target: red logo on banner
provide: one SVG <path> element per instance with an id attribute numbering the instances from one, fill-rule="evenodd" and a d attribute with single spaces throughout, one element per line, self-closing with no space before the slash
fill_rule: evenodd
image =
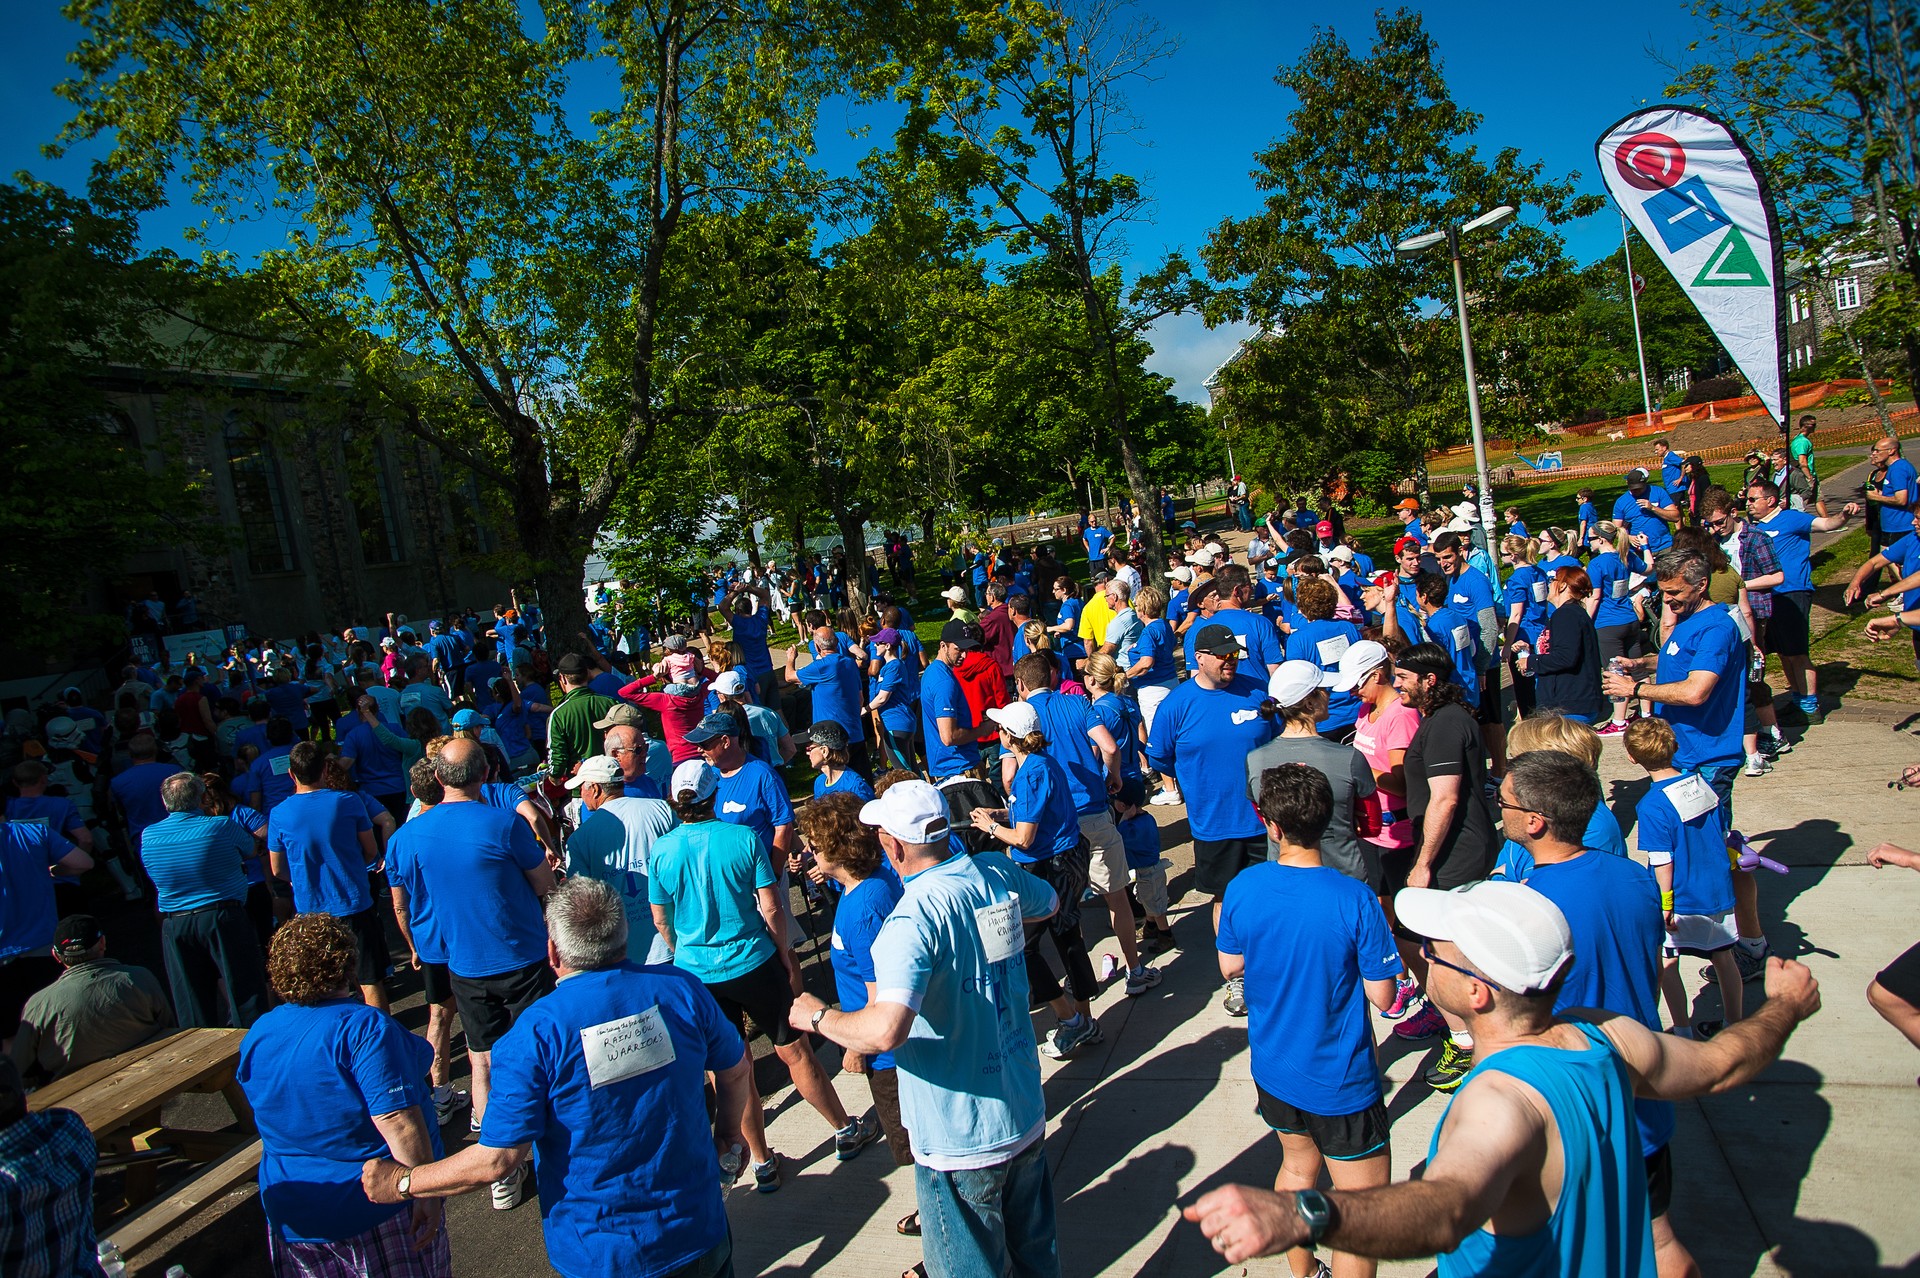
<path id="1" fill-rule="evenodd" d="M 1670 188 L 1681 179 L 1686 167 L 1685 151 L 1673 138 L 1661 133 L 1648 131 L 1634 135 L 1621 144 L 1616 152 L 1616 165 L 1623 179 L 1636 188 L 1650 191 Z"/>

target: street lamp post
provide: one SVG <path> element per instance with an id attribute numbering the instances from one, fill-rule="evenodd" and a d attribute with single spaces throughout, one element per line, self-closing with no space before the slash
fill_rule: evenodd
<path id="1" fill-rule="evenodd" d="M 1462 234 L 1498 227 L 1514 217 L 1517 211 L 1512 205 L 1502 205 L 1463 224 L 1411 237 L 1396 245 L 1396 255 L 1406 260 L 1444 244 L 1451 259 L 1457 311 L 1462 345 L 1472 440 L 1476 467 L 1481 523 L 1487 543 L 1488 557 L 1492 570 L 1491 582 L 1497 594 L 1499 588 L 1498 543 L 1494 534 L 1494 514 L 1475 364 L 1464 287 L 1464 274 L 1459 244 Z"/>

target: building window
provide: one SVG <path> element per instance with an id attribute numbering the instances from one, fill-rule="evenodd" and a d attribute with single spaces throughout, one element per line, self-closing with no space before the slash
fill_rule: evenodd
<path id="1" fill-rule="evenodd" d="M 401 560 L 398 528 L 390 478 L 384 448 L 376 444 L 372 450 L 365 483 L 355 483 L 353 490 L 353 506 L 359 531 L 363 563 L 371 566 L 394 564 Z"/>
<path id="2" fill-rule="evenodd" d="M 1845 277 L 1835 281 L 1834 285 L 1837 310 L 1857 309 L 1862 305 L 1858 277 Z"/>
<path id="3" fill-rule="evenodd" d="M 249 571 L 255 573 L 287 572 L 294 568 L 293 550 L 285 499 L 271 446 L 257 428 L 231 418 L 224 434 L 228 468 Z"/>
<path id="4" fill-rule="evenodd" d="M 1790 322 L 1798 323 L 1810 318 L 1810 309 L 1807 296 L 1804 292 L 1796 292 L 1790 296 Z"/>

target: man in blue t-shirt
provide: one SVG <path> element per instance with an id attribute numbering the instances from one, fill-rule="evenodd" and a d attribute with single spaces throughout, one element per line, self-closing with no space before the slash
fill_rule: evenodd
<path id="1" fill-rule="evenodd" d="M 1260 1115 L 1279 1137 L 1283 1154 L 1276 1190 L 1314 1190 L 1325 1166 L 1336 1188 L 1358 1190 L 1387 1184 L 1390 1174 L 1387 1120 L 1367 1004 L 1384 1011 L 1393 1004 L 1401 961 L 1378 899 L 1366 885 L 1323 863 L 1319 843 L 1333 815 L 1333 795 L 1325 775 L 1310 765 L 1289 762 L 1267 770 L 1261 778 L 1258 810 L 1278 854 L 1277 860 L 1252 867 L 1229 885 L 1215 942 L 1223 976 L 1243 979 L 1247 990 L 1249 1047 Z M 1292 1255 L 1296 1267 L 1317 1268 L 1310 1250 Z"/>
<path id="2" fill-rule="evenodd" d="M 944 624 L 935 656 L 923 672 L 920 685 L 920 709 L 929 778 L 937 782 L 979 769 L 982 761 L 978 741 L 982 735 L 991 736 L 993 731 L 977 726 L 971 705 L 954 669 L 965 654 L 980 647 L 977 628 L 956 620 Z"/>
<path id="3" fill-rule="evenodd" d="M 1227 887 L 1239 872 L 1266 859 L 1268 836 L 1258 815 L 1245 800 L 1244 783 L 1247 754 L 1276 735 L 1275 722 L 1260 712 L 1266 700 L 1266 683 L 1239 673 L 1240 645 L 1231 629 L 1210 622 L 1195 628 L 1195 675 L 1174 689 L 1160 704 L 1147 740 L 1147 761 L 1157 771 L 1174 774 L 1185 803 L 1194 848 L 1194 889 L 1212 897 L 1215 927 Z M 1234 977 L 1226 983 L 1226 1008 L 1230 1015 L 1246 1015 L 1240 980 Z"/>
<path id="4" fill-rule="evenodd" d="M 1748 512 L 1754 529 L 1767 536 L 1785 579 L 1771 592 L 1771 612 L 1766 625 L 1765 646 L 1768 652 L 1778 655 L 1787 681 L 1803 713 L 1811 716 L 1819 714 L 1817 675 L 1810 662 L 1811 533 L 1842 529 L 1860 508 L 1849 502 L 1838 515 L 1813 516 L 1781 506 L 1780 491 L 1770 480 L 1756 479 L 1746 490 Z"/>
<path id="5" fill-rule="evenodd" d="M 796 668 L 799 646 L 788 647 L 784 671 L 785 683 L 808 688 L 812 698 L 812 722 L 830 721 L 838 723 L 846 730 L 849 740 L 849 758 L 854 771 L 864 776 L 871 776 L 871 766 L 864 739 L 863 716 L 863 673 L 861 667 L 843 650 L 840 638 L 830 626 L 821 626 L 813 631 L 814 659 L 803 668 Z"/>
<path id="6" fill-rule="evenodd" d="M 1284 644 L 1274 624 L 1260 613 L 1247 610 L 1253 599 L 1252 579 L 1244 565 L 1226 564 L 1219 568 L 1213 578 L 1221 605 L 1207 620 L 1209 624 L 1223 627 L 1233 635 L 1239 648 L 1240 661 L 1250 677 L 1264 678 L 1270 676 L 1285 659 Z M 1184 646 L 1187 669 L 1197 669 L 1196 656 L 1197 634 L 1203 628 L 1197 625 L 1189 629 Z"/>
<path id="7" fill-rule="evenodd" d="M 1467 535 L 1454 531 L 1443 531 L 1432 540 L 1432 555 L 1450 584 L 1446 604 L 1449 611 L 1472 621 L 1477 673 L 1473 684 L 1462 684 L 1475 690 L 1468 700 L 1474 705 L 1493 774 L 1505 772 L 1505 724 L 1502 701 L 1498 647 L 1501 614 L 1490 577 L 1469 563 L 1470 544 Z"/>
<path id="8" fill-rule="evenodd" d="M 625 919 L 617 894 L 604 883 L 576 878 L 556 889 L 548 904 L 548 959 L 559 985 L 530 1008 L 494 1047 L 492 1101 L 477 1142 L 451 1157 L 407 1168 L 387 1158 L 369 1162 L 364 1180 L 374 1202 L 399 1202 L 408 1197 L 443 1197 L 522 1178 L 529 1151 L 537 1177 L 547 1260 L 563 1278 L 602 1278 L 606 1275 L 729 1272 L 732 1254 L 717 1147 L 739 1147 L 739 1117 L 752 1101 L 751 1060 L 740 1037 L 695 977 L 670 966 L 638 967 L 626 961 Z M 704 1080 L 710 1071 L 717 1088 L 716 1117 L 709 1118 Z"/>
<path id="9" fill-rule="evenodd" d="M 726 600 L 731 617 L 731 636 L 741 647 L 745 675 L 753 687 L 755 699 L 764 706 L 778 709 L 780 680 L 767 643 L 772 616 L 771 596 L 765 587 L 740 581 L 733 586 Z"/>
<path id="10" fill-rule="evenodd" d="M 1617 499 L 1612 511 L 1613 522 L 1627 525 L 1631 535 L 1646 537 L 1645 548 L 1649 554 L 1657 553 L 1671 544 L 1671 527 L 1680 521 L 1680 513 L 1673 497 L 1663 486 L 1650 484 L 1646 470 L 1636 468 L 1626 475 L 1626 491 Z"/>
<path id="11" fill-rule="evenodd" d="M 707 715 L 685 738 L 718 773 L 715 813 L 722 821 L 752 829 L 777 871 L 783 871 L 796 850 L 793 832 L 793 809 L 784 783 L 768 765 L 747 755 L 743 743 L 744 731 L 729 712 Z"/>
<path id="12" fill-rule="evenodd" d="M 384 975 L 389 961 L 383 918 L 375 913 L 367 868 L 380 857 L 372 826 L 359 794 L 324 788 L 326 753 L 317 742 L 298 742 L 287 759 L 294 792 L 276 806 L 268 821 L 267 848 L 271 876 L 289 884 L 297 913 L 323 912 L 342 919 L 354 933 L 360 952 L 357 978 L 364 1001 L 384 1011 L 388 1007 Z"/>
<path id="13" fill-rule="evenodd" d="M 1104 526 L 1101 514 L 1096 512 L 1091 517 L 1090 524 L 1083 534 L 1083 544 L 1087 553 L 1089 575 L 1106 567 L 1107 549 L 1112 542 L 1113 532 Z"/>
<path id="14" fill-rule="evenodd" d="M 92 868 L 94 859 L 84 850 L 74 847 L 61 832 L 36 822 L 0 821 L 0 883 L 7 887 L 0 895 L 0 967 L 5 971 L 0 983 L 0 1041 L 11 1040 L 19 1027 L 20 1015 L 29 997 L 60 977 L 62 966 L 49 954 L 59 921 L 51 872 L 77 876 Z"/>
<path id="15" fill-rule="evenodd" d="M 1685 456 L 1671 448 L 1665 439 L 1653 441 L 1653 448 L 1660 473 L 1660 486 L 1675 497 L 1683 495 L 1688 483 L 1684 469 Z"/>
<path id="16" fill-rule="evenodd" d="M 1877 530 L 1872 540 L 1872 548 L 1876 551 L 1911 532 L 1914 527 L 1916 509 L 1920 509 L 1920 476 L 1913 465 L 1902 457 L 1900 441 L 1895 437 L 1885 437 L 1875 443 L 1869 455 L 1871 474 L 1863 492 L 1870 509 L 1878 509 Z"/>
<path id="17" fill-rule="evenodd" d="M 141 831 L 167 816 L 160 792 L 161 786 L 168 777 L 181 770 L 176 764 L 158 762 L 158 742 L 151 732 L 138 732 L 129 739 L 127 749 L 131 766 L 115 775 L 109 783 L 109 790 L 124 817 L 129 845 L 137 854 Z"/>

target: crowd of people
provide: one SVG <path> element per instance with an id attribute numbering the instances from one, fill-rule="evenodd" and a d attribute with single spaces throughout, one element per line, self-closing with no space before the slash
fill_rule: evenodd
<path id="1" fill-rule="evenodd" d="M 8 720 L 10 763 L 0 940 L 0 1169 L 39 1178 L 0 1230 L 0 1249 L 69 1275 L 90 1264 L 92 1144 L 64 1111 L 26 1112 L 26 1090 L 186 1025 L 245 1027 L 238 1076 L 259 1128 L 268 1253 L 278 1275 L 446 1275 L 452 1262 L 443 1199 L 479 1189 L 502 1211 L 537 1193 L 548 1259 L 560 1274 L 731 1275 L 727 1189 L 786 1185 L 748 1042 L 760 1034 L 845 1161 L 880 1143 L 914 1174 L 917 1209 L 891 1226 L 922 1241 L 922 1275 L 1041 1276 L 1060 1272 L 1039 1057 L 1069 1062 L 1103 1039 L 1095 1000 L 1149 995 L 1169 962 L 1217 962 L 1225 1013 L 1245 1021 L 1260 1113 L 1280 1145 L 1274 1189 L 1223 1188 L 1186 1209 L 1227 1261 L 1283 1251 L 1295 1276 L 1372 1274 L 1375 1257 L 1439 1254 L 1443 1275 L 1697 1273 L 1671 1222 L 1673 1101 L 1751 1078 L 1820 1001 L 1805 967 L 1768 956 L 1750 848 L 1734 826 L 1734 776 L 1764 776 L 1819 707 L 1809 654 L 1810 539 L 1859 513 L 1765 472 L 1732 494 L 1662 443 L 1603 518 L 1588 491 L 1564 527 L 1485 529 L 1475 507 L 1402 503 L 1390 562 L 1376 566 L 1330 503 L 1302 497 L 1255 521 L 1248 492 L 1234 489 L 1235 548 L 1162 503 L 1168 562 L 1091 515 L 1070 547 L 964 544 L 921 625 L 912 550 L 899 538 L 880 555 L 896 589 L 864 613 L 774 587 L 745 570 L 703 584 L 701 616 L 646 644 L 604 628 L 556 636 L 528 603 L 199 654 L 178 671 L 129 666 L 105 698 L 73 690 Z M 1887 439 L 1869 486 L 1877 549 L 1848 592 L 1908 609 L 1887 620 L 1920 631 L 1919 483 Z M 1423 1082 L 1453 1097 L 1418 1180 L 1394 1184 L 1374 1017 L 1433 1052 Z M 153 904 L 164 972 L 115 962 L 95 907 L 103 893 Z M 1610 736 L 1649 780 L 1633 818 L 1636 861 L 1600 791 L 1599 760 Z M 1880 974 L 1872 1005 L 1920 1046 L 1920 946 Z M 1199 909 L 1175 911 L 1157 813 L 1185 817 Z M 388 1014 L 397 986 L 422 989 L 428 1017 L 417 1035 Z M 831 1066 L 866 1077 L 873 1111 L 855 1112 L 830 1078 Z M 832 1002 L 807 989 L 801 953 L 829 954 Z M 1801 719 L 1775 713 L 1766 657 L 1776 656 Z M 1704 1017 L 1685 959 L 1704 959 L 1720 1014 Z M 1920 854 L 1885 846 L 1874 862 L 1920 868 Z"/>

